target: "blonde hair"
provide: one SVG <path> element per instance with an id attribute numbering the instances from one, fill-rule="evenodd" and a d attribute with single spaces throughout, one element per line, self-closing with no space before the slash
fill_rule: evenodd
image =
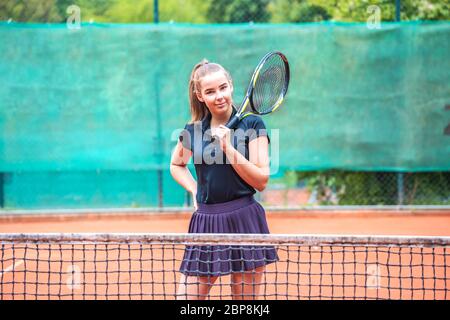
<path id="1" fill-rule="evenodd" d="M 220 65 L 216 63 L 210 63 L 208 60 L 204 59 L 196 64 L 193 69 L 190 77 L 189 84 L 189 96 L 191 116 L 191 122 L 202 120 L 205 117 L 210 114 L 209 110 L 204 102 L 200 101 L 196 95 L 201 92 L 200 83 L 201 79 L 205 76 L 209 74 L 222 71 L 225 75 L 232 86 L 232 79 L 228 71 Z"/>

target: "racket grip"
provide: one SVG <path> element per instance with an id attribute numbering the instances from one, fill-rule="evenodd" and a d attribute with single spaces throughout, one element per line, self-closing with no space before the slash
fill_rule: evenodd
<path id="1" fill-rule="evenodd" d="M 226 127 L 230 129 L 234 129 L 236 125 L 237 125 L 240 120 L 238 116 L 234 115 L 230 121 L 226 124 Z"/>

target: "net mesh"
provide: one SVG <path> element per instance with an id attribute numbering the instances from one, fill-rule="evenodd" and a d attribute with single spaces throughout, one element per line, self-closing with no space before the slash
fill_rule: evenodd
<path id="1" fill-rule="evenodd" d="M 393 237 L 371 236 L 296 235 L 169 234 L 1 234 L 0 239 L 0 299 L 174 299 L 178 298 L 197 299 L 365 299 L 448 299 L 450 295 L 449 237 Z M 185 276 L 178 272 L 187 248 L 207 248 L 212 251 L 229 247 L 243 251 L 258 248 L 276 248 L 279 261 L 265 265 L 265 271 L 261 268 L 229 274 L 204 276 Z M 211 265 L 218 262 L 210 260 Z"/>
<path id="2" fill-rule="evenodd" d="M 256 80 L 252 97 L 252 103 L 255 110 L 260 114 L 266 114 L 272 111 L 277 105 L 279 101 L 286 93 L 288 83 L 286 75 L 288 71 L 282 58 L 277 54 L 272 54 L 265 62 L 262 66 L 259 72 L 259 75 Z"/>

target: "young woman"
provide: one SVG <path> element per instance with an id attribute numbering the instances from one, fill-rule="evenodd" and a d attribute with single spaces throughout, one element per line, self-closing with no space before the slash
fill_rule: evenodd
<path id="1" fill-rule="evenodd" d="M 236 112 L 232 102 L 233 84 L 230 74 L 220 65 L 203 60 L 194 67 L 189 82 L 190 107 L 192 118 L 183 131 L 173 153 L 170 166 L 171 174 L 178 183 L 191 193 L 194 200 L 195 211 L 190 222 L 189 233 L 254 233 L 269 234 L 264 208 L 253 198 L 254 192 L 264 190 L 269 178 L 268 136 L 263 122 L 258 116 L 250 115 L 241 120 L 233 131 L 224 126 Z M 265 265 L 275 262 L 278 258 L 274 247 L 259 247 L 191 246 L 186 248 L 183 261 L 180 268 L 182 274 L 177 294 L 179 298 L 198 299 L 206 298 L 212 286 L 219 276 L 231 273 L 232 293 L 233 299 L 252 298 L 258 295 Z M 186 165 L 192 156 L 194 160 L 197 182 L 192 176 Z"/>

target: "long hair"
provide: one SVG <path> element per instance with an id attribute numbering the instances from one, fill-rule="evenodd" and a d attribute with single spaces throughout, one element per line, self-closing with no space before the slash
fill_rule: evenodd
<path id="1" fill-rule="evenodd" d="M 210 63 L 208 60 L 204 59 L 195 65 L 192 71 L 189 82 L 189 96 L 191 116 L 191 122 L 193 122 L 201 120 L 205 117 L 210 114 L 209 110 L 204 102 L 202 102 L 198 99 L 197 94 L 201 92 L 200 83 L 201 79 L 205 76 L 209 74 L 221 71 L 224 73 L 231 85 L 232 85 L 232 79 L 228 71 L 226 70 L 220 65 L 216 63 Z"/>

